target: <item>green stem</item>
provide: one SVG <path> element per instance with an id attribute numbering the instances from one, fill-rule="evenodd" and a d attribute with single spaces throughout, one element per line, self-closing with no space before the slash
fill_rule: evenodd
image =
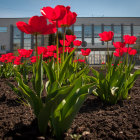
<path id="1" fill-rule="evenodd" d="M 65 37 L 66 27 L 64 27 L 63 40 L 63 53 L 62 60 L 63 58 L 62 63 L 64 62 L 64 57 L 65 45 Z"/>
<path id="2" fill-rule="evenodd" d="M 108 41 L 107 42 L 107 56 L 108 62 L 107 62 L 109 65 L 109 52 Z"/>
<path id="3" fill-rule="evenodd" d="M 57 42 L 56 40 L 57 44 L 57 78 L 59 78 L 59 59 L 58 61 L 59 57 L 59 52 L 58 54 L 59 49 L 58 51 L 59 46 L 59 42 L 57 41 L 59 41 L 58 36 L 58 21 L 56 21 L 56 25 L 57 31 L 56 38 Z"/>
<path id="4" fill-rule="evenodd" d="M 36 70 L 37 72 L 38 59 L 38 50 L 37 49 L 38 43 L 37 32 L 35 35 L 35 45 L 36 57 Z"/>
<path id="5" fill-rule="evenodd" d="M 129 48 L 129 43 L 128 45 L 127 53 L 126 64 L 126 68 L 128 65 L 128 58 L 129 52 L 128 54 Z"/>
<path id="6" fill-rule="evenodd" d="M 36 58 L 38 61 L 38 53 L 37 49 L 38 43 L 37 34 L 35 34 L 35 43 L 36 55 L 37 58 Z"/>

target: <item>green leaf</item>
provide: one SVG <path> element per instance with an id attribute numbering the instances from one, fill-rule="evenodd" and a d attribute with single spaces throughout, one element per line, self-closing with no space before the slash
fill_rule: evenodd
<path id="1" fill-rule="evenodd" d="M 44 89 L 43 78 L 43 73 L 42 60 L 42 55 L 40 55 L 39 62 L 35 64 L 37 64 L 37 67 L 35 77 L 35 92 L 36 92 L 38 97 L 40 98 L 43 90 Z"/>
<path id="2" fill-rule="evenodd" d="M 52 69 L 52 65 L 51 64 L 49 65 L 44 62 L 43 61 L 43 66 L 47 74 L 47 76 L 49 79 L 50 83 L 52 83 L 56 80 L 55 76 L 56 77 L 54 70 Z"/>
<path id="3" fill-rule="evenodd" d="M 61 84 L 64 79 L 65 74 L 67 69 L 68 69 L 69 62 L 71 57 L 72 57 L 75 50 L 75 48 L 68 56 L 62 65 L 61 68 L 59 76 L 59 83 Z"/>
<path id="4" fill-rule="evenodd" d="M 46 103 L 42 110 L 41 110 L 38 118 L 38 122 L 40 131 L 44 134 L 46 133 L 47 125 L 48 127 L 48 122 L 50 118 L 52 112 L 54 112 L 54 111 L 62 101 L 64 99 L 67 97 L 73 88 L 73 86 L 66 86 L 68 87 L 61 88 L 54 92 L 55 93 L 49 94 L 46 98 Z"/>

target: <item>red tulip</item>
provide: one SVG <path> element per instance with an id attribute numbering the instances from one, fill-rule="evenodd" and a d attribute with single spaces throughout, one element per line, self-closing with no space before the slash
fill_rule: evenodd
<path id="1" fill-rule="evenodd" d="M 134 44 L 135 44 L 137 39 L 135 36 L 124 35 L 123 37 L 126 44 L 131 44 L 129 45 Z"/>
<path id="2" fill-rule="evenodd" d="M 78 62 L 86 63 L 85 60 L 79 59 L 78 58 Z"/>
<path id="3" fill-rule="evenodd" d="M 111 31 L 108 32 L 106 31 L 104 32 L 99 34 L 99 35 L 101 39 L 99 40 L 107 42 L 112 40 L 114 33 Z"/>
<path id="4" fill-rule="evenodd" d="M 33 49 L 25 50 L 27 49 L 18 49 L 18 53 L 19 53 L 21 57 L 29 58 L 31 55 L 33 51 Z"/>
<path id="5" fill-rule="evenodd" d="M 119 49 L 114 50 L 117 52 L 112 53 L 115 55 L 113 56 L 120 57 L 124 54 L 124 50 L 119 48 Z"/>
<path id="6" fill-rule="evenodd" d="M 70 46 L 71 42 L 68 42 L 66 39 L 65 41 L 65 45 L 66 47 Z M 63 40 L 60 40 L 60 43 L 63 47 Z"/>
<path id="7" fill-rule="evenodd" d="M 20 65 L 21 63 L 21 57 L 19 56 L 15 58 L 14 63 L 16 65 Z"/>
<path id="8" fill-rule="evenodd" d="M 129 53 L 132 49 L 131 47 L 127 48 L 128 47 L 124 47 L 123 50 L 125 53 Z"/>
<path id="9" fill-rule="evenodd" d="M 83 41 L 76 40 L 74 41 L 73 42 L 74 46 L 81 46 L 82 42 Z"/>
<path id="10" fill-rule="evenodd" d="M 131 51 L 130 49 L 129 55 L 135 55 L 137 52 L 137 50 L 133 49 Z"/>
<path id="11" fill-rule="evenodd" d="M 49 45 L 51 46 L 47 46 L 47 51 L 51 52 L 56 51 L 56 45 Z"/>
<path id="12" fill-rule="evenodd" d="M 37 49 L 38 54 L 40 55 L 41 54 L 45 54 L 47 52 L 47 48 L 40 46 L 38 46 Z"/>
<path id="13" fill-rule="evenodd" d="M 75 23 L 76 21 L 77 14 L 75 12 L 71 12 L 70 10 L 70 6 L 67 6 L 66 9 L 66 14 L 62 20 L 58 21 L 58 27 L 64 27 L 62 26 L 67 27 L 68 27 Z"/>
<path id="14" fill-rule="evenodd" d="M 47 25 L 47 21 L 46 21 L 45 17 L 41 16 L 34 16 L 30 18 L 28 24 L 24 22 L 20 21 L 19 20 L 16 24 L 19 30 L 21 30 L 21 31 L 26 33 L 27 34 L 48 34 L 55 33 L 56 31 L 55 25 L 53 24 L 51 24 Z"/>
<path id="15" fill-rule="evenodd" d="M 54 56 L 54 53 L 52 52 L 45 52 L 47 53 L 43 54 L 43 58 L 46 58 Z"/>
<path id="16" fill-rule="evenodd" d="M 105 64 L 105 62 L 100 63 L 103 64 Z"/>
<path id="17" fill-rule="evenodd" d="M 54 8 L 48 7 L 43 7 L 41 10 L 41 14 L 48 19 L 54 21 L 58 20 L 62 20 L 64 17 L 66 13 L 66 8 L 62 5 L 58 5 Z"/>
<path id="18" fill-rule="evenodd" d="M 57 53 L 54 53 L 53 57 L 54 55 L 54 58 L 57 58 Z M 61 60 L 59 57 L 58 60 Z"/>
<path id="19" fill-rule="evenodd" d="M 31 62 L 34 63 L 37 61 L 36 56 L 32 56 L 30 59 Z M 38 59 L 39 61 L 39 57 L 38 55 Z"/>
<path id="20" fill-rule="evenodd" d="M 88 56 L 90 54 L 91 50 L 89 49 L 83 50 L 85 49 L 81 49 L 82 54 L 81 52 L 81 54 L 85 56 Z"/>
<path id="21" fill-rule="evenodd" d="M 9 62 L 13 62 L 13 61 L 15 58 L 15 56 L 13 56 L 13 53 L 9 53 L 1 55 L 0 60 L 0 62 L 9 63 Z"/>
<path id="22" fill-rule="evenodd" d="M 66 35 L 66 38 L 68 42 L 72 42 L 76 39 L 76 35 Z"/>
<path id="23" fill-rule="evenodd" d="M 113 44 L 116 49 L 123 48 L 125 47 L 125 43 L 119 42 L 114 43 L 113 41 Z"/>

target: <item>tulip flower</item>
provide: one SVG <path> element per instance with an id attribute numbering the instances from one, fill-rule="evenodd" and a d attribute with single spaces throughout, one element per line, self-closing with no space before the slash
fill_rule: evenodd
<path id="1" fill-rule="evenodd" d="M 76 40 L 74 41 L 73 42 L 74 46 L 81 46 L 82 42 L 83 41 Z"/>
<path id="2" fill-rule="evenodd" d="M 132 45 L 130 44 L 135 44 L 137 39 L 135 36 L 124 35 L 123 38 L 126 44 Z"/>
<path id="3" fill-rule="evenodd" d="M 107 32 L 107 31 L 104 32 L 99 34 L 99 36 L 102 38 L 99 40 L 107 42 L 112 40 L 114 33 L 111 31 Z"/>
<path id="4" fill-rule="evenodd" d="M 64 17 L 66 13 L 66 9 L 65 6 L 61 5 L 57 5 L 55 8 L 49 7 L 43 7 L 41 10 L 41 14 L 48 19 L 54 21 L 62 20 Z"/>
<path id="5" fill-rule="evenodd" d="M 45 34 L 43 35 L 47 34 L 51 34 L 56 32 L 56 28 L 54 24 L 51 24 L 47 25 L 47 21 L 45 17 L 41 16 L 34 16 L 30 18 L 28 24 L 24 22 L 20 21 L 16 23 L 17 26 L 20 31 L 21 29 L 21 31 L 26 33 L 27 34 L 31 34 L 35 35 L 36 44 L 35 42 L 36 50 L 36 58 L 38 58 L 37 47 L 38 46 L 37 37 L 38 34 Z"/>
<path id="6" fill-rule="evenodd" d="M 29 58 L 31 55 L 33 51 L 33 49 L 25 50 L 27 49 L 18 49 L 18 53 L 19 53 L 21 57 Z"/>
<path id="7" fill-rule="evenodd" d="M 27 34 L 48 34 L 55 33 L 56 31 L 55 25 L 51 24 L 47 25 L 47 19 L 46 21 L 45 17 L 41 16 L 34 16 L 30 18 L 28 24 L 24 22 L 20 21 L 19 20 L 16 24 L 18 29 Z"/>
<path id="8" fill-rule="evenodd" d="M 51 52 L 56 51 L 56 45 L 49 45 L 51 46 L 47 46 L 47 51 Z"/>
<path id="9" fill-rule="evenodd" d="M 66 38 L 68 42 L 72 42 L 76 39 L 76 35 L 66 35 Z"/>
<path id="10" fill-rule="evenodd" d="M 37 61 L 36 56 L 32 56 L 30 59 L 31 63 L 36 63 Z M 39 55 L 38 58 L 39 60 Z"/>
<path id="11" fill-rule="evenodd" d="M 78 62 L 86 63 L 85 60 L 79 59 L 78 58 Z"/>
<path id="12" fill-rule="evenodd" d="M 21 63 L 21 57 L 19 56 L 15 58 L 14 63 L 16 65 L 20 65 Z"/>
<path id="13" fill-rule="evenodd" d="M 133 49 L 129 52 L 129 55 L 135 55 L 137 52 L 137 50 Z"/>
<path id="14" fill-rule="evenodd" d="M 63 47 L 63 45 L 66 46 L 66 47 L 70 46 L 71 42 L 67 42 L 69 41 L 65 40 L 65 45 L 64 45 L 64 41 L 62 40 L 60 40 L 60 43 Z"/>
<path id="15" fill-rule="evenodd" d="M 125 47 L 126 44 L 121 42 L 116 42 L 114 43 L 113 41 L 113 44 L 116 49 L 120 49 Z"/>
<path id="16" fill-rule="evenodd" d="M 0 60 L 0 62 L 9 63 L 9 62 L 13 62 L 13 61 L 15 58 L 15 56 L 13 56 L 13 53 L 9 53 L 1 55 Z"/>
<path id="17" fill-rule="evenodd" d="M 70 10 L 70 6 L 67 6 L 66 9 L 66 14 L 62 20 L 58 21 L 58 26 L 61 27 L 69 27 L 76 22 L 76 20 L 77 14 L 75 12 L 71 12 Z"/>
<path id="18" fill-rule="evenodd" d="M 119 48 L 115 50 L 116 52 L 112 53 L 115 55 L 113 56 L 120 57 L 124 54 L 124 50 Z"/>
<path id="19" fill-rule="evenodd" d="M 107 52 L 108 56 L 107 54 L 108 60 L 108 64 L 109 62 L 109 52 L 108 41 L 111 41 L 114 35 L 115 34 L 111 31 L 107 32 L 107 31 L 104 32 L 99 34 L 99 36 L 102 38 L 99 40 L 107 42 Z"/>
<path id="20" fill-rule="evenodd" d="M 38 46 L 37 49 L 38 55 L 45 54 L 47 52 L 47 48 L 40 46 Z"/>
<path id="21" fill-rule="evenodd" d="M 84 56 L 88 56 L 90 54 L 91 50 L 92 49 L 85 49 L 87 50 L 81 49 L 82 54 L 81 52 L 81 54 Z"/>

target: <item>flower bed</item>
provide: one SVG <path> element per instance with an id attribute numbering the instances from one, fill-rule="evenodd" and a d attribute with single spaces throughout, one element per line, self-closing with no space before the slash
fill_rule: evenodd
<path id="1" fill-rule="evenodd" d="M 140 102 L 140 76 L 136 81 L 131 91 L 131 98 L 128 100 L 120 101 L 115 105 L 112 106 L 105 104 L 94 95 L 89 95 L 73 122 L 69 130 L 65 134 L 64 139 L 72 139 L 70 135 L 74 135 L 81 136 L 81 139 L 106 139 L 106 140 L 110 139 L 114 140 L 115 139 L 140 139 Z M 44 139 L 39 132 L 37 127 L 37 123 L 31 109 L 28 107 L 21 104 L 17 102 L 17 97 L 15 94 L 5 83 L 8 79 L 0 79 L 0 92 L 1 90 L 0 99 L 0 138 L 3 138 L 3 136 L 8 139 L 28 139 L 32 140 L 39 139 Z M 11 82 L 16 84 L 12 78 L 9 78 Z M 51 138 L 48 133 L 47 137 Z"/>
<path id="2" fill-rule="evenodd" d="M 107 134 L 107 139 L 110 137 L 119 137 L 119 134 L 123 134 L 127 137 L 132 137 L 128 133 L 124 131 L 132 128 L 137 129 L 136 132 L 139 131 L 138 118 L 131 126 L 127 120 L 129 127 L 124 130 L 124 126 L 123 121 L 126 115 L 122 112 L 124 106 L 125 108 L 124 112 L 131 114 L 131 118 L 134 119 L 133 114 L 136 115 L 139 110 L 133 108 L 132 111 L 127 112 L 127 105 L 131 99 L 130 92 L 133 87 L 134 89 L 134 83 L 140 74 L 140 70 L 134 70 L 135 64 L 132 57 L 138 52 L 129 45 L 134 45 L 137 39 L 135 36 L 124 35 L 124 43 L 120 42 L 112 43 L 116 49 L 114 53 L 110 54 L 109 51 L 108 42 L 112 40 L 114 34 L 112 31 L 100 33 L 101 41 L 107 42 L 107 62 L 102 65 L 101 69 L 96 70 L 95 68 L 91 68 L 87 63 L 86 57 L 90 54 L 91 50 L 89 49 L 81 49 L 81 55 L 85 58 L 81 60 L 76 50 L 82 43 L 81 41 L 77 40 L 75 35 L 66 35 L 66 27 L 68 27 L 75 23 L 77 14 L 75 12 L 71 12 L 69 6 L 58 5 L 54 8 L 48 7 L 41 9 L 42 16 L 34 16 L 30 18 L 28 24 L 21 21 L 17 22 L 17 26 L 23 33 L 35 35 L 35 53 L 32 48 L 28 50 L 24 49 L 18 49 L 19 56 L 14 56 L 12 52 L 1 56 L 0 60 L 3 64 L 0 68 L 0 76 L 6 83 L 9 87 L 2 83 L 1 98 L 1 102 L 2 114 L 4 114 L 4 119 L 1 126 L 6 126 L 6 128 L 2 135 L 6 137 L 12 136 L 16 139 L 38 139 L 51 138 L 59 140 L 64 139 L 78 139 L 81 137 L 90 139 L 95 137 L 91 134 L 97 134 L 97 137 L 105 137 L 109 129 L 111 132 Z M 46 47 L 38 46 L 38 34 L 51 34 L 56 32 L 55 44 Z M 63 40 L 60 39 L 58 29 L 62 27 L 64 30 L 63 35 Z M 73 121 L 76 115 L 81 117 L 75 119 L 75 125 L 72 124 Z M 50 20 L 49 21 L 54 24 L 47 24 L 46 18 Z M 12 95 L 11 88 L 18 96 Z M 8 118 L 10 119 L 9 123 L 10 127 L 7 127 L 7 122 Z M 25 115 L 31 121 L 27 120 L 23 117 Z M 123 125 L 122 129 L 121 129 L 116 125 Z M 121 124 L 117 123 L 117 121 L 122 119 Z M 32 53 L 37 55 L 31 57 Z M 100 130 L 104 131 L 100 135 Z M 96 122 L 96 118 L 99 123 L 98 125 Z M 80 114 L 77 114 L 81 108 Z M 130 107 L 134 105 L 134 101 Z M 16 113 L 16 117 L 12 114 Z M 115 117 L 119 119 L 115 121 Z M 34 119 L 33 124 L 30 123 Z M 101 119 L 103 115 L 105 118 Z M 15 77 L 12 80 L 11 77 Z M 133 98 L 135 100 L 137 96 Z M 133 111 L 137 111 L 134 114 Z M 94 118 L 90 118 L 91 115 Z M 99 127 L 101 122 L 101 128 Z M 75 127 L 72 129 L 69 127 Z M 82 121 L 87 121 L 82 123 Z"/>

